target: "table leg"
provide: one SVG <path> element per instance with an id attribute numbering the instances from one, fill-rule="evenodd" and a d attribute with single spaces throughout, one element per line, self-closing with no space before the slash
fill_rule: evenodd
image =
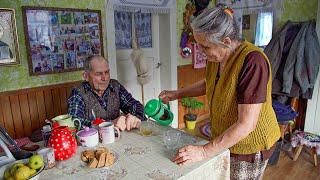
<path id="1" fill-rule="evenodd" d="M 301 146 L 296 147 L 296 151 L 293 158 L 293 161 L 296 161 L 300 154 L 303 147 L 303 145 L 299 145 Z"/>
<path id="2" fill-rule="evenodd" d="M 314 161 L 314 165 L 317 166 L 317 157 L 316 148 L 312 148 L 312 154 Z"/>

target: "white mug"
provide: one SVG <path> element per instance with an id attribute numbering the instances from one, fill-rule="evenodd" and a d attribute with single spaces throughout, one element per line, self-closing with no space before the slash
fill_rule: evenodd
<path id="1" fill-rule="evenodd" d="M 120 132 L 119 128 L 115 127 L 112 122 L 104 122 L 99 124 L 99 134 L 103 144 L 109 144 L 115 142 L 115 141 L 120 139 Z M 116 138 L 115 134 L 115 129 L 119 137 Z"/>

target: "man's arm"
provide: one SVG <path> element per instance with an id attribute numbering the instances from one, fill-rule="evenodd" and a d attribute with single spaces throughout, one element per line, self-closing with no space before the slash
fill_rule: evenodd
<path id="1" fill-rule="evenodd" d="M 130 113 L 131 115 L 135 116 L 141 120 L 141 121 L 145 120 L 144 113 L 144 108 L 142 104 L 140 102 L 133 98 L 131 94 L 120 84 L 120 89 L 119 93 L 120 99 L 120 108 L 122 112 L 126 114 Z"/>
<path id="2" fill-rule="evenodd" d="M 73 117 L 79 118 L 81 122 L 81 125 L 90 126 L 91 124 L 91 122 L 84 118 L 85 110 L 85 104 L 82 96 L 80 95 L 78 90 L 74 88 L 73 88 L 70 96 L 68 99 L 67 104 L 68 102 L 68 114 L 72 116 Z"/>

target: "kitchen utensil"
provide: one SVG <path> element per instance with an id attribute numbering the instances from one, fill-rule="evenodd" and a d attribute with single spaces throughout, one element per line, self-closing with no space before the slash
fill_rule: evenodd
<path id="1" fill-rule="evenodd" d="M 57 127 L 52 130 L 52 133 L 48 143 L 48 147 L 50 147 L 54 148 L 55 159 L 58 160 L 64 160 L 68 159 L 74 155 L 75 155 L 77 150 L 77 146 L 76 139 L 72 136 L 71 132 L 67 126 L 59 126 L 61 127 Z"/>
<path id="2" fill-rule="evenodd" d="M 102 140 L 102 143 L 105 144 L 109 144 L 115 142 L 115 141 L 120 139 L 120 132 L 119 128 L 115 127 L 112 122 L 106 122 L 99 124 L 99 134 Z M 116 139 L 115 129 L 118 135 Z"/>
<path id="3" fill-rule="evenodd" d="M 149 136 L 153 134 L 154 124 L 150 118 L 148 118 L 147 121 L 145 121 L 141 122 L 140 129 L 140 135 L 145 136 Z"/>
<path id="4" fill-rule="evenodd" d="M 174 116 L 170 109 L 170 105 L 168 104 L 163 104 L 162 100 L 160 99 L 150 99 L 145 106 L 144 111 L 147 116 L 152 118 L 156 120 L 160 125 L 167 126 L 171 124 Z"/>
<path id="5" fill-rule="evenodd" d="M 164 131 L 163 137 L 163 141 L 167 149 L 173 150 L 178 147 L 180 138 L 181 137 L 181 133 L 175 130 L 169 130 L 165 132 Z"/>
<path id="6" fill-rule="evenodd" d="M 78 140 L 79 143 L 83 146 L 88 147 L 92 147 L 97 146 L 99 142 L 99 138 L 98 131 L 94 128 L 85 127 L 84 129 L 78 132 L 77 132 L 76 136 Z"/>
<path id="7" fill-rule="evenodd" d="M 75 129 L 80 130 L 81 128 L 81 124 L 80 119 L 76 118 L 72 118 L 70 115 L 66 114 L 62 115 L 60 115 L 53 118 L 52 120 L 53 122 L 57 122 L 59 125 L 60 126 L 66 126 L 72 129 Z"/>

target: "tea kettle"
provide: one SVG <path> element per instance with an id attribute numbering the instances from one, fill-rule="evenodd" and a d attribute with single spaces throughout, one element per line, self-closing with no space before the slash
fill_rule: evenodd
<path id="1" fill-rule="evenodd" d="M 144 111 L 147 116 L 152 118 L 156 120 L 160 125 L 167 126 L 171 124 L 174 116 L 170 109 L 170 105 L 168 104 L 164 104 L 161 99 L 150 99 L 146 104 L 144 108 Z"/>

